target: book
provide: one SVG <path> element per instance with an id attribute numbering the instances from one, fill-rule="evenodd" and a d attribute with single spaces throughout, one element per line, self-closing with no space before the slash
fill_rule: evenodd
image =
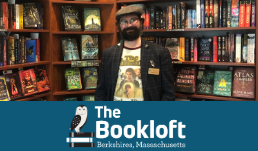
<path id="1" fill-rule="evenodd" d="M 244 0 L 240 0 L 240 5 L 239 14 L 240 12 L 239 17 L 239 27 L 245 27 L 245 20 L 246 22 L 245 17 L 246 17 L 245 14 L 246 13 L 245 8 L 246 8 L 245 1 Z"/>
<path id="2" fill-rule="evenodd" d="M 166 46 L 164 47 L 168 48 L 168 49 L 170 53 L 172 61 L 173 60 L 179 60 L 179 56 L 180 46 L 179 48 L 180 39 L 178 38 L 166 38 Z"/>
<path id="3" fill-rule="evenodd" d="M 34 67 L 34 71 L 36 78 L 37 84 L 37 88 L 39 92 L 42 92 L 50 90 L 50 84 L 48 79 L 47 74 L 45 67 L 46 66 L 36 66 Z"/>
<path id="4" fill-rule="evenodd" d="M 218 41 L 218 36 L 213 36 L 213 62 L 218 62 L 218 42 L 217 39 Z"/>
<path id="5" fill-rule="evenodd" d="M 199 42 L 199 55 L 198 60 L 201 61 L 211 61 L 213 46 L 212 38 L 201 38 Z"/>
<path id="6" fill-rule="evenodd" d="M 37 93 L 38 93 L 38 91 L 37 87 L 35 74 L 33 69 L 30 69 L 26 70 L 22 70 L 18 72 L 19 74 L 22 90 L 23 96 L 26 96 L 31 95 Z"/>
<path id="7" fill-rule="evenodd" d="M 77 42 L 75 38 L 63 37 L 61 38 L 62 44 L 62 48 L 64 57 L 64 61 L 71 61 L 80 60 L 80 59 L 78 51 Z"/>
<path id="8" fill-rule="evenodd" d="M 26 48 L 27 60 L 26 58 L 28 64 L 29 61 L 30 62 L 36 62 L 36 40 L 26 40 Z"/>
<path id="9" fill-rule="evenodd" d="M 243 38 L 242 39 L 242 58 L 241 56 L 242 60 L 241 62 L 246 63 L 247 63 L 247 34 L 244 34 Z"/>
<path id="10" fill-rule="evenodd" d="M 227 0 L 223 0 L 222 3 L 222 27 L 227 27 Z"/>
<path id="11" fill-rule="evenodd" d="M 182 67 L 178 70 L 178 72 L 176 78 L 176 92 L 180 92 L 195 93 L 196 87 L 196 82 L 195 84 L 196 78 L 196 67 L 194 66 L 184 66 Z"/>
<path id="12" fill-rule="evenodd" d="M 216 95 L 227 96 L 231 96 L 232 79 L 232 71 L 217 71 L 216 69 L 215 74 L 214 81 L 214 85 L 213 94 Z"/>
<path id="13" fill-rule="evenodd" d="M 97 68 L 95 67 L 87 67 L 89 68 L 85 68 L 83 69 L 84 83 L 85 90 L 91 89 L 95 89 L 97 86 L 98 75 L 97 74 Z"/>
<path id="14" fill-rule="evenodd" d="M 81 35 L 81 52 L 82 60 L 89 59 L 98 59 L 98 35 Z"/>
<path id="15" fill-rule="evenodd" d="M 15 73 L 11 74 L 5 74 L 5 78 L 7 87 L 9 94 L 10 99 L 12 100 L 22 97 L 22 92 L 20 80 L 19 75 L 18 73 Z"/>
<path id="16" fill-rule="evenodd" d="M 179 60 L 181 61 L 185 61 L 185 37 L 180 37 L 180 48 L 179 46 L 180 50 L 179 55 Z"/>
<path id="17" fill-rule="evenodd" d="M 196 0 L 196 16 L 197 28 L 201 28 L 201 0 Z"/>
<path id="18" fill-rule="evenodd" d="M 79 17 L 79 15 L 78 11 L 75 6 L 61 6 L 62 10 L 63 17 L 64 23 L 64 27 L 66 31 L 80 31 L 81 29 L 81 25 Z"/>
<path id="19" fill-rule="evenodd" d="M 196 17 L 196 10 L 192 9 L 192 28 L 197 28 Z"/>
<path id="20" fill-rule="evenodd" d="M 95 96 L 93 95 L 85 95 L 87 96 L 83 96 L 83 101 L 95 101 Z"/>
<path id="21" fill-rule="evenodd" d="M 185 27 L 186 19 L 186 3 L 185 2 L 181 2 L 181 29 L 185 29 L 186 25 Z"/>
<path id="22" fill-rule="evenodd" d="M 75 90 L 82 89 L 81 78 L 80 72 L 79 68 L 66 68 L 65 71 L 65 76 L 66 86 L 67 90 Z"/>
<path id="23" fill-rule="evenodd" d="M 210 0 L 209 3 L 209 8 L 210 6 L 209 11 L 209 28 L 213 28 L 214 26 L 214 7 L 213 3 L 214 5 L 213 0 Z"/>
<path id="24" fill-rule="evenodd" d="M 214 70 L 203 70 L 205 71 L 200 70 L 199 69 L 198 74 L 196 78 L 196 93 L 199 94 L 213 94 L 214 77 Z"/>
<path id="25" fill-rule="evenodd" d="M 211 0 L 205 0 L 205 28 L 209 28 L 210 24 L 209 23 L 209 14 L 210 10 L 209 12 L 210 7 L 209 2 Z"/>
<path id="26" fill-rule="evenodd" d="M 0 76 L 0 101 L 9 101 L 10 100 L 9 95 L 6 84 L 5 77 L 4 76 Z"/>
<path id="27" fill-rule="evenodd" d="M 234 75 L 233 79 L 232 96 L 235 97 L 250 98 L 254 98 L 255 96 L 255 68 L 239 67 L 235 67 L 234 70 L 233 77 Z"/>
<path id="28" fill-rule="evenodd" d="M 255 20 L 256 14 L 256 1 L 252 1 L 251 4 L 251 27 L 255 27 L 255 22 L 256 18 Z"/>
<path id="29" fill-rule="evenodd" d="M 84 30 L 87 31 L 101 31 L 101 25 L 100 10 L 99 8 L 84 8 Z"/>
<path id="30" fill-rule="evenodd" d="M 214 26 L 215 28 L 219 27 L 219 0 L 214 0 Z"/>
<path id="31" fill-rule="evenodd" d="M 227 27 L 231 27 L 231 10 L 232 12 L 231 8 L 231 4 L 232 4 L 231 0 L 227 0 Z"/>
<path id="32" fill-rule="evenodd" d="M 246 1 L 246 13 L 245 16 L 246 14 L 245 23 L 245 27 L 250 27 L 251 21 L 251 0 L 247 0 L 249 1 Z"/>
<path id="33" fill-rule="evenodd" d="M 235 50 L 235 62 L 236 62 L 240 63 L 241 61 L 241 47 L 242 49 L 241 44 L 241 36 L 242 38 L 241 34 L 236 34 L 235 47 L 236 47 Z"/>
<path id="34" fill-rule="evenodd" d="M 239 17 L 239 0 L 232 0 L 232 4 L 231 17 L 231 27 L 238 27 L 239 25 L 239 19 L 238 21 Z"/>
<path id="35" fill-rule="evenodd" d="M 218 62 L 222 62 L 222 37 L 220 36 L 218 36 L 217 44 L 218 48 L 217 46 L 218 50 Z"/>
<path id="36" fill-rule="evenodd" d="M 38 10 L 36 6 L 36 3 L 26 3 L 24 4 L 23 5 L 23 16 L 24 28 L 37 28 L 41 23 Z"/>
<path id="37" fill-rule="evenodd" d="M 200 14 L 201 18 L 201 28 L 205 28 L 205 0 L 200 0 L 200 6 L 201 12 L 200 10 L 201 16 Z"/>
<path id="38" fill-rule="evenodd" d="M 249 33 L 251 34 L 247 34 L 247 63 L 255 63 L 255 34 L 253 34 Z"/>

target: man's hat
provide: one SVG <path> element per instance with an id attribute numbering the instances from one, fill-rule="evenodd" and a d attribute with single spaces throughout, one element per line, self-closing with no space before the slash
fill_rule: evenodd
<path id="1" fill-rule="evenodd" d="M 143 12 L 142 8 L 138 6 L 130 5 L 128 6 L 126 6 L 119 10 L 116 14 L 116 20 L 117 20 L 121 19 L 119 18 L 125 15 L 134 14 L 141 16 Z"/>

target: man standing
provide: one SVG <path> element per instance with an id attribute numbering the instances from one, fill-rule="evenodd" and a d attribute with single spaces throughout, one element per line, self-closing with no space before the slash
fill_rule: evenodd
<path id="1" fill-rule="evenodd" d="M 120 35 L 123 40 L 122 42 L 104 50 L 102 55 L 102 59 L 100 67 L 100 72 L 97 86 L 95 94 L 95 101 L 157 101 L 161 100 L 166 101 L 171 101 L 175 99 L 175 92 L 173 76 L 173 70 L 171 57 L 168 49 L 154 43 L 146 41 L 141 38 L 142 32 L 142 26 L 144 21 L 141 17 L 143 10 L 137 6 L 126 6 L 118 11 L 116 14 L 117 25 L 120 33 Z M 140 78 L 136 79 L 135 69 L 140 70 Z M 120 76 L 118 75 L 126 75 L 126 77 Z M 129 89 L 131 95 L 129 95 Z"/>

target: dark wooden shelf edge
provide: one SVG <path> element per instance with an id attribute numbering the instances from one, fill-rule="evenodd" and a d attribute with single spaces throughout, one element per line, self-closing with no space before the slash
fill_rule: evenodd
<path id="1" fill-rule="evenodd" d="M 51 93 L 50 91 L 46 91 L 48 92 L 44 92 L 37 94 L 35 94 L 30 96 L 26 96 L 26 97 L 15 100 L 13 101 L 30 101 L 34 99 L 36 99 L 42 97 L 48 96 L 52 94 Z"/>
<path id="2" fill-rule="evenodd" d="M 224 66 L 222 65 L 227 66 L 250 66 L 254 67 L 256 65 L 253 63 L 244 63 L 228 62 L 211 62 L 199 61 L 195 62 L 191 61 L 172 61 L 173 64 L 181 64 L 196 65 L 220 65 Z"/>
<path id="3" fill-rule="evenodd" d="M 79 94 L 88 94 L 95 93 L 95 90 L 77 90 L 79 91 L 73 90 L 75 91 L 58 91 L 53 93 L 54 96 L 60 95 L 64 95 Z"/>
<path id="4" fill-rule="evenodd" d="M 50 61 L 39 61 L 41 62 L 27 63 L 21 64 L 9 65 L 0 67 L 0 70 L 5 70 L 19 68 L 27 67 L 32 66 L 41 65 L 50 64 Z"/>
<path id="5" fill-rule="evenodd" d="M 240 98 L 227 97 L 219 96 L 207 95 L 191 94 L 176 93 L 176 96 L 179 97 L 185 97 L 194 98 L 207 99 L 211 99 L 216 100 L 220 101 L 218 100 L 233 101 L 256 101 L 253 99 L 247 99 L 243 98 L 239 99 Z"/>
<path id="6" fill-rule="evenodd" d="M 99 31 L 91 31 L 93 32 L 89 31 L 55 31 L 51 33 L 54 34 L 114 34 L 114 32 Z"/>
<path id="7" fill-rule="evenodd" d="M 34 29 L 9 29 L 6 31 L 11 32 L 40 32 L 38 33 L 47 32 L 45 33 L 50 32 L 50 30 L 46 30 Z"/>
<path id="8" fill-rule="evenodd" d="M 51 1 L 51 3 L 52 3 L 56 4 L 54 3 L 61 4 L 59 3 L 64 4 L 100 4 L 98 5 L 106 4 L 111 5 L 115 3 L 113 2 L 100 2 L 86 1 Z"/>
<path id="9" fill-rule="evenodd" d="M 54 65 L 71 65 L 71 61 L 55 61 L 51 63 Z M 82 61 L 88 61 L 86 60 L 79 60 Z M 99 60 L 99 63 L 101 63 L 101 60 Z"/>
<path id="10" fill-rule="evenodd" d="M 132 3 L 145 2 L 168 2 L 168 0 L 166 1 L 162 1 L 148 0 L 117 0 L 116 3 Z"/>

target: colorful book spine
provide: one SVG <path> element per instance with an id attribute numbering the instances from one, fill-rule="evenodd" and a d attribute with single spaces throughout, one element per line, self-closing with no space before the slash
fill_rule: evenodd
<path id="1" fill-rule="evenodd" d="M 240 2 L 240 7 L 239 14 L 240 12 L 239 17 L 239 27 L 245 27 L 245 2 L 246 1 L 242 0 Z"/>
<path id="2" fill-rule="evenodd" d="M 222 7 L 222 0 L 219 0 L 219 27 L 222 27 L 222 10 L 223 12 Z"/>
<path id="3" fill-rule="evenodd" d="M 155 24 L 156 28 L 154 29 L 161 29 L 160 26 L 160 19 L 161 21 L 160 15 L 160 11 L 158 10 L 156 10 L 155 13 L 156 14 L 155 19 L 156 21 L 155 22 L 156 26 Z"/>
<path id="4" fill-rule="evenodd" d="M 241 56 L 242 60 L 241 62 L 246 63 L 247 63 L 247 34 L 244 34 L 243 38 L 242 39 L 242 58 Z"/>
<path id="5" fill-rule="evenodd" d="M 4 42 L 3 40 L 4 44 L 3 54 L 4 56 L 3 55 L 4 62 L 4 66 L 8 65 L 7 64 L 7 55 L 6 42 L 6 38 L 4 36 L 3 38 Z"/>
<path id="6" fill-rule="evenodd" d="M 163 19 L 162 17 L 163 20 L 163 24 L 162 22 L 163 26 L 163 29 L 166 29 L 166 7 L 163 7 L 163 11 L 162 9 L 163 13 L 162 11 Z"/>
<path id="7" fill-rule="evenodd" d="M 186 7 L 186 3 L 185 2 L 181 2 L 181 29 L 185 29 L 186 25 L 185 27 L 186 19 L 186 15 L 185 17 L 186 13 L 185 14 Z"/>
<path id="8" fill-rule="evenodd" d="M 239 0 L 232 0 L 232 4 L 231 15 L 231 27 L 238 27 L 239 19 Z"/>
<path id="9" fill-rule="evenodd" d="M 205 0 L 205 28 L 209 28 L 209 0 Z"/>
<path id="10" fill-rule="evenodd" d="M 3 45 L 2 40 L 3 42 L 3 36 L 0 36 L 0 66 L 4 66 L 4 60 L 3 49 Z"/>
<path id="11" fill-rule="evenodd" d="M 231 48 L 230 42 L 231 40 L 230 39 L 230 35 L 227 31 L 227 45 L 226 56 L 226 60 L 227 58 L 226 62 L 231 62 L 229 60 Z"/>
<path id="12" fill-rule="evenodd" d="M 218 38 L 218 43 L 217 41 L 218 45 L 218 62 L 222 62 L 222 41 L 220 35 Z"/>
<path id="13" fill-rule="evenodd" d="M 187 19 L 188 17 L 187 22 L 188 20 L 187 24 L 187 28 L 191 29 L 192 27 L 192 11 L 193 10 L 189 9 L 187 11 Z"/>
<path id="14" fill-rule="evenodd" d="M 185 37 L 180 37 L 180 56 L 179 60 L 181 61 L 185 61 Z"/>
<path id="15" fill-rule="evenodd" d="M 175 10 L 175 29 L 179 28 L 178 27 L 178 22 L 177 15 L 178 17 L 177 8 L 178 8 L 177 5 L 174 6 Z"/>
<path id="16" fill-rule="evenodd" d="M 150 10 L 150 29 L 156 29 L 156 25 L 155 27 L 156 23 L 156 19 L 155 21 L 156 16 L 155 11 L 155 6 L 153 5 L 151 5 Z"/>
<path id="17" fill-rule="evenodd" d="M 196 10 L 193 9 L 192 12 L 192 28 L 197 28 L 196 17 Z"/>
<path id="18" fill-rule="evenodd" d="M 176 16 L 175 12 L 176 14 L 175 7 L 173 5 L 172 10 L 172 29 L 176 29 L 176 21 L 175 14 Z"/>
<path id="19" fill-rule="evenodd" d="M 218 62 L 218 47 L 217 43 L 219 43 L 217 41 L 218 37 L 217 36 L 213 36 L 213 62 Z"/>
<path id="20" fill-rule="evenodd" d="M 19 9 L 19 4 L 15 4 L 15 6 L 16 10 L 15 8 L 16 13 L 15 11 L 16 15 L 16 29 L 20 29 L 19 24 L 20 24 L 19 19 L 20 18 L 19 15 L 20 14 Z"/>
<path id="21" fill-rule="evenodd" d="M 236 46 L 234 46 L 235 42 L 235 35 L 234 34 L 230 34 L 230 45 L 229 58 L 229 62 L 234 62 L 234 57 L 235 51 L 234 47 Z"/>
<path id="22" fill-rule="evenodd" d="M 185 38 L 185 61 L 190 61 L 190 42 L 189 38 Z"/>
<path id="23" fill-rule="evenodd" d="M 236 62 L 240 63 L 241 61 L 241 34 L 236 34 L 236 42 L 235 47 L 236 45 L 235 54 L 235 62 Z"/>
<path id="24" fill-rule="evenodd" d="M 146 7 L 145 10 L 145 24 L 144 29 L 149 29 L 149 25 L 150 27 L 149 22 L 150 16 L 149 11 L 149 7 Z"/>
<path id="25" fill-rule="evenodd" d="M 172 6 L 168 6 L 168 24 L 169 22 L 168 26 L 168 30 L 172 30 L 173 29 L 172 26 L 172 18 L 173 20 L 172 15 Z"/>
<path id="26" fill-rule="evenodd" d="M 245 27 L 250 27 L 250 23 L 251 13 L 251 5 L 250 1 L 246 1 L 246 16 Z"/>
<path id="27" fill-rule="evenodd" d="M 219 27 L 219 0 L 214 0 L 214 27 L 217 28 Z"/>
<path id="28" fill-rule="evenodd" d="M 177 11 L 177 28 L 180 29 L 181 29 L 181 4 L 176 5 L 178 6 Z"/>
<path id="29" fill-rule="evenodd" d="M 190 41 L 190 45 L 191 57 L 191 61 L 194 61 L 194 37 L 191 37 Z"/>
<path id="30" fill-rule="evenodd" d="M 40 39 L 36 39 L 36 62 L 40 62 Z"/>
<path id="31" fill-rule="evenodd" d="M 222 47 L 222 62 L 225 62 L 225 58 L 226 46 L 226 37 L 223 36 L 222 39 L 222 45 L 221 43 Z"/>
<path id="32" fill-rule="evenodd" d="M 19 7 L 19 29 L 23 29 L 23 5 L 20 4 Z"/>
<path id="33" fill-rule="evenodd" d="M 205 28 L 205 0 L 201 0 L 200 2 L 201 8 L 201 28 Z"/>
<path id="34" fill-rule="evenodd" d="M 209 25 L 210 23 L 209 27 L 212 28 L 214 27 L 214 8 L 213 3 L 214 5 L 213 0 L 210 0 L 209 3 L 210 8 L 209 9 Z"/>
<path id="35" fill-rule="evenodd" d="M 256 2 L 254 1 L 252 1 L 251 6 L 251 27 L 255 27 L 255 21 L 256 13 L 255 15 L 256 11 Z"/>
<path id="36" fill-rule="evenodd" d="M 196 0 L 196 16 L 197 24 L 197 28 L 201 28 L 201 0 Z"/>
<path id="37" fill-rule="evenodd" d="M 197 62 L 198 60 L 198 38 L 195 37 L 194 40 L 194 62 Z"/>
<path id="38" fill-rule="evenodd" d="M 227 0 L 227 27 L 231 27 L 231 0 Z"/>
<path id="39" fill-rule="evenodd" d="M 223 0 L 222 7 L 222 27 L 227 27 L 227 1 L 225 0 Z"/>
<path id="40" fill-rule="evenodd" d="M 247 63 L 255 63 L 255 34 L 248 34 L 247 37 L 247 52 L 248 50 L 247 55 L 247 56 L 248 60 L 247 58 Z"/>

